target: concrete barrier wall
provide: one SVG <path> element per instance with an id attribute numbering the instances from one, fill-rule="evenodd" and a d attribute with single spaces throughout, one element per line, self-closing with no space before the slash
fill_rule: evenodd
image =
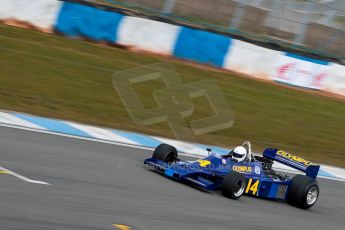
<path id="1" fill-rule="evenodd" d="M 322 84 L 322 90 L 341 95 L 345 96 L 345 66 L 333 63 L 330 63 L 330 64 L 327 77 L 324 78 L 321 84 Z"/>
<path id="2" fill-rule="evenodd" d="M 7 22 L 11 21 L 24 22 L 44 31 L 56 31 L 72 37 L 82 37 L 99 42 L 115 43 L 161 54 L 170 55 L 180 58 L 235 71 L 257 78 L 262 78 L 307 88 L 317 89 L 338 94 L 345 95 L 345 67 L 341 65 L 313 59 L 293 54 L 272 50 L 234 39 L 230 37 L 209 32 L 136 17 L 132 17 L 109 11 L 79 4 L 54 0 L 0 0 L 0 20 Z"/>
<path id="3" fill-rule="evenodd" d="M 124 17 L 118 29 L 118 38 L 117 43 L 128 46 L 136 47 L 145 50 L 165 54 L 172 55 L 180 29 L 180 27 L 173 25 L 156 21 L 135 17 Z"/>
<path id="4" fill-rule="evenodd" d="M 329 62 L 308 58 L 302 56 L 289 53 L 285 53 L 284 55 L 280 55 L 275 62 L 275 67 L 273 71 L 272 80 L 297 86 L 308 88 L 317 89 L 323 89 L 322 83 L 325 78 L 328 78 L 329 72 Z"/>
<path id="5" fill-rule="evenodd" d="M 0 20 L 7 21 L 11 20 L 20 23 L 26 23 L 45 31 L 49 32 L 53 29 L 61 7 L 63 4 L 63 2 L 54 0 L 33 0 L 29 1 L 25 0 L 0 0 Z"/>
<path id="6" fill-rule="evenodd" d="M 266 79 L 270 79 L 273 74 L 275 67 L 276 60 L 281 56 L 283 56 L 283 52 L 272 50 L 259 46 L 248 43 L 238 40 L 233 40 L 233 44 L 229 49 L 225 58 L 224 68 L 252 76 L 256 78 Z"/>

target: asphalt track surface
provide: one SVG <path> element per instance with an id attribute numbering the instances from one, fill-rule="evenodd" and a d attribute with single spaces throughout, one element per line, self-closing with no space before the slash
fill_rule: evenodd
<path id="1" fill-rule="evenodd" d="M 111 224 L 119 223 L 131 226 L 134 229 L 160 230 L 179 229 L 281 229 L 345 229 L 345 182 L 320 179 L 321 195 L 316 205 L 309 210 L 301 210 L 283 203 L 249 197 L 243 197 L 237 201 L 226 199 L 216 192 L 204 192 L 170 180 L 160 175 L 140 167 L 139 163 L 151 155 L 150 151 L 58 136 L 8 128 L 0 127 L 0 166 L 32 179 L 48 182 L 53 185 L 40 185 L 26 182 L 10 175 L 0 174 L 0 230 L 25 229 L 39 230 L 44 229 L 91 229 L 117 229 Z"/>

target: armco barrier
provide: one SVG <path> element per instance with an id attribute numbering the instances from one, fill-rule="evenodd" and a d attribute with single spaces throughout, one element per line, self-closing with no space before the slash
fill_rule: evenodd
<path id="1" fill-rule="evenodd" d="M 344 83 L 345 73 L 345 67 L 340 65 L 273 50 L 236 40 L 226 36 L 204 31 L 136 17 L 131 17 L 97 8 L 76 3 L 53 0 L 0 0 L 0 20 L 7 21 L 14 20 L 27 23 L 45 31 L 51 31 L 55 30 L 68 36 L 77 37 L 84 37 L 96 41 L 102 41 L 135 47 L 135 48 L 168 55 L 172 55 L 181 58 L 228 69 L 247 74 L 254 77 L 268 79 L 308 88 L 318 89 L 338 94 L 345 95 Z"/>

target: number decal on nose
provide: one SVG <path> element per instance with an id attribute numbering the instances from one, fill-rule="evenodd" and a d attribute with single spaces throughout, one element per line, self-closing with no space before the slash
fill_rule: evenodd
<path id="1" fill-rule="evenodd" d="M 211 162 L 207 160 L 198 160 L 199 164 L 201 167 L 205 167 L 210 164 L 211 164 Z"/>

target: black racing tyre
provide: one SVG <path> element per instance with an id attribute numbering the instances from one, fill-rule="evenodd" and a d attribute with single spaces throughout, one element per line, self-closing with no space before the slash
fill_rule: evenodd
<path id="1" fill-rule="evenodd" d="M 226 197 L 233 199 L 238 199 L 243 195 L 246 185 L 246 179 L 244 175 L 240 173 L 233 171 L 224 177 L 222 187 L 222 194 Z"/>
<path id="2" fill-rule="evenodd" d="M 177 152 L 176 148 L 170 145 L 166 144 L 160 144 L 154 151 L 152 157 L 159 160 L 170 163 L 175 161 L 177 158 Z"/>
<path id="3" fill-rule="evenodd" d="M 289 203 L 295 206 L 303 209 L 307 209 L 313 206 L 316 202 L 318 198 L 319 194 L 319 187 L 317 181 L 314 179 L 304 175 L 297 175 L 292 178 L 292 182 L 288 191 L 287 198 L 288 203 Z"/>

